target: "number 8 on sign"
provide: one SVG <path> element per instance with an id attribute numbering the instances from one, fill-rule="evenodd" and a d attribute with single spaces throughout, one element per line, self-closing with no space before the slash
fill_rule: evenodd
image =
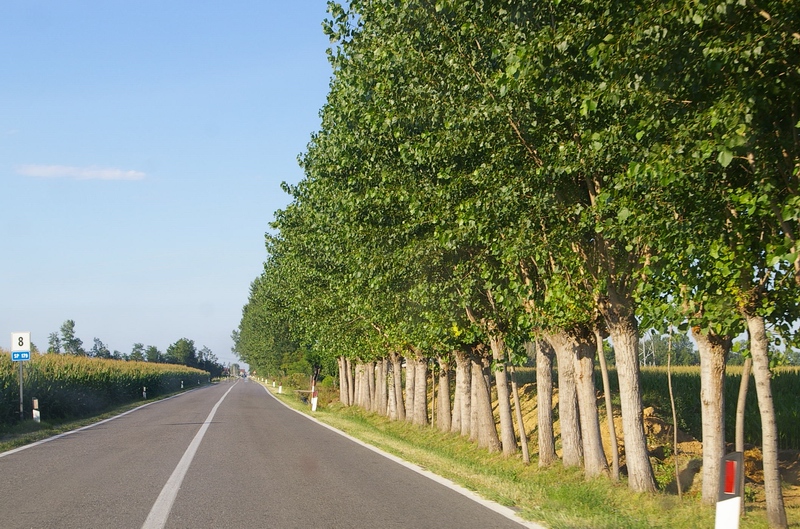
<path id="1" fill-rule="evenodd" d="M 30 344 L 30 332 L 20 332 L 18 333 L 12 333 L 12 352 L 30 352 L 31 349 Z"/>

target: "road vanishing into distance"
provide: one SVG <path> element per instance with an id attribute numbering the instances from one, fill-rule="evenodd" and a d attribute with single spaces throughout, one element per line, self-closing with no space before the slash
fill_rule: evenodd
<path id="1" fill-rule="evenodd" d="M 239 380 L 209 386 L 140 407 L 126 414 L 50 440 L 0 454 L 0 526 L 4 529 L 65 529 L 310 528 L 468 528 L 495 529 L 528 527 L 503 514 L 505 508 L 487 506 L 382 455 L 286 407 L 255 381 Z"/>

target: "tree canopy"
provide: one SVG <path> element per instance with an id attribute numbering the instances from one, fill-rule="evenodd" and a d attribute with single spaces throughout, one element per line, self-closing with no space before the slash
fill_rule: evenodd
<path id="1" fill-rule="evenodd" d="M 634 431 L 642 432 L 638 391 L 639 327 L 665 332 L 674 327 L 734 337 L 744 330 L 748 314 L 761 317 L 791 346 L 797 316 L 800 270 L 798 241 L 800 156 L 798 101 L 800 92 L 800 4 L 780 1 L 665 2 L 561 0 L 545 1 L 353 0 L 347 6 L 331 2 L 324 28 L 332 43 L 329 53 L 333 73 L 320 127 L 299 159 L 306 176 L 297 186 L 283 186 L 293 201 L 272 222 L 263 274 L 254 281 L 234 342 L 239 358 L 262 370 L 277 370 L 300 350 L 310 365 L 322 365 L 337 357 L 381 358 L 392 352 L 433 357 L 502 335 L 517 360 L 525 357 L 524 343 L 553 330 L 596 328 L 612 335 L 621 385 L 632 392 L 622 403 L 629 470 L 640 491 L 654 488 L 646 452 L 635 462 Z"/>

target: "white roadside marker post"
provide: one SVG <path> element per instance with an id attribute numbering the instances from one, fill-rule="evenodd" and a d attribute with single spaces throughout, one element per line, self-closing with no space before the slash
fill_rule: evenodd
<path id="1" fill-rule="evenodd" d="M 743 452 L 733 452 L 723 457 L 720 472 L 718 501 L 716 505 L 716 512 L 715 529 L 738 529 L 740 521 L 743 482 L 742 475 L 744 468 Z"/>
<path id="2" fill-rule="evenodd" d="M 317 408 L 318 398 L 318 394 L 315 385 L 316 384 L 312 385 L 311 402 L 311 410 L 312 412 L 316 412 Z"/>

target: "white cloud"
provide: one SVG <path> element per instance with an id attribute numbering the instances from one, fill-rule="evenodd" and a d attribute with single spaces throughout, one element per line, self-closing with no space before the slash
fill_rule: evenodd
<path id="1" fill-rule="evenodd" d="M 84 167 L 75 167 L 59 165 L 19 165 L 16 170 L 18 174 L 26 176 L 42 178 L 68 178 L 78 180 L 140 180 L 144 179 L 146 175 L 144 172 L 132 170 L 125 170 L 114 168 L 103 168 L 94 166 Z"/>

